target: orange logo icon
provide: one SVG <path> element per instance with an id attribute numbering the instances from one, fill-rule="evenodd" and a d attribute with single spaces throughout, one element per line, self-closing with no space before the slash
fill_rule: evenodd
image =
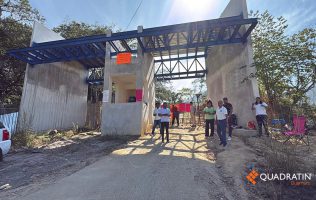
<path id="1" fill-rule="evenodd" d="M 252 183 L 254 186 L 257 182 L 254 180 L 259 176 L 258 172 L 253 169 L 247 176 L 248 177 L 246 177 L 248 181 Z"/>

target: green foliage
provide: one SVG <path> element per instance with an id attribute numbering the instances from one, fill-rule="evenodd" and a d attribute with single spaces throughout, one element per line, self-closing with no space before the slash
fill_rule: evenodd
<path id="1" fill-rule="evenodd" d="M 10 49 L 20 48 L 29 46 L 32 32 L 32 23 L 34 20 L 44 22 L 44 19 L 37 10 L 31 7 L 28 0 L 0 0 L 0 57 L 1 61 L 0 66 L 0 104 L 18 104 L 20 100 L 22 92 L 23 82 L 26 66 L 26 64 L 10 56 L 6 55 L 6 51 Z M 114 26 L 110 26 L 92 25 L 73 21 L 62 24 L 55 28 L 53 30 L 59 33 L 66 38 L 72 38 L 90 35 L 104 34 Z"/>
<path id="2" fill-rule="evenodd" d="M 198 94 L 198 93 L 202 95 L 202 98 L 206 98 L 207 94 L 206 78 L 204 76 L 203 78 L 199 78 L 194 80 L 193 82 L 192 80 L 193 92 L 194 94 Z"/>
<path id="3" fill-rule="evenodd" d="M 43 17 L 39 15 L 38 11 L 36 9 L 32 9 L 28 1 L 29 0 L 0 0 L 0 70 L 0 104 L 18 104 L 21 96 L 24 76 L 26 64 L 7 55 L 6 54 L 7 50 L 17 48 L 25 47 L 29 46 L 32 31 L 31 28 L 31 22 L 35 20 L 40 21 L 44 21 Z"/>
<path id="4" fill-rule="evenodd" d="M 36 20 L 40 22 L 44 22 L 45 20 L 39 13 L 39 11 L 31 7 L 28 0 L 0 0 L 0 20 L 5 19 L 7 18 L 12 19 L 17 22 L 20 22 L 24 24 L 32 25 L 33 21 Z M 10 21 L 6 21 L 9 22 L 8 24 L 12 23 Z"/>
<path id="5" fill-rule="evenodd" d="M 315 40 L 316 30 L 312 28 L 306 28 L 292 35 L 286 35 L 287 21 L 283 17 L 275 18 L 266 11 L 263 13 L 255 12 L 250 12 L 250 17 L 259 17 L 259 22 L 252 34 L 252 40 L 254 52 L 254 64 L 257 70 L 256 75 L 258 79 L 261 95 L 267 99 L 275 111 L 277 111 L 281 104 L 290 107 L 298 107 L 300 102 L 305 101 L 307 92 L 311 90 L 315 85 L 315 63 L 316 59 L 315 48 Z"/>
<path id="6" fill-rule="evenodd" d="M 109 30 L 112 30 L 113 26 L 105 26 L 94 24 L 95 25 L 88 24 L 81 22 L 72 21 L 70 22 L 66 22 L 52 29 L 54 31 L 61 34 L 61 36 L 67 39 L 71 38 L 75 38 L 85 36 L 103 34 L 107 34 L 105 33 Z"/>
<path id="7" fill-rule="evenodd" d="M 177 91 L 176 92 L 172 85 L 170 81 L 164 82 L 156 82 L 156 100 L 161 102 L 166 101 L 172 103 L 181 103 L 185 102 L 196 101 L 196 95 L 194 95 L 198 93 L 202 94 L 202 98 L 206 98 L 206 83 L 205 78 L 200 78 L 202 79 L 195 79 L 192 83 L 193 88 L 183 88 Z"/>
<path id="8" fill-rule="evenodd" d="M 182 89 L 178 91 L 178 92 L 180 96 L 181 102 L 188 102 L 193 101 L 195 95 L 193 94 L 195 94 L 193 89 L 189 88 L 182 88 Z"/>
<path id="9" fill-rule="evenodd" d="M 162 82 L 164 81 L 159 81 L 161 82 L 156 82 L 155 87 L 155 93 L 156 101 L 162 102 L 166 101 L 167 102 L 172 102 L 172 100 L 173 100 L 171 96 L 174 96 L 174 94 L 171 89 L 171 83 L 168 81 Z"/>

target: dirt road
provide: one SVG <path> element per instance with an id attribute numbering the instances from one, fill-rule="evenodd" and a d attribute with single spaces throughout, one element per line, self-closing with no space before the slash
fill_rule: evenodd
<path id="1" fill-rule="evenodd" d="M 93 164 L 34 193 L 20 199 L 44 199 L 48 200 L 53 199 L 75 200 L 98 199 L 130 199 L 128 200 L 170 199 L 174 200 L 179 199 L 239 199 L 245 195 L 239 193 L 240 188 L 235 188 L 231 185 L 227 186 L 227 177 L 223 177 L 219 167 L 214 159 L 214 154 L 207 148 L 207 144 L 204 135 L 199 131 L 191 131 L 187 129 L 173 129 L 169 144 L 162 144 L 156 135 L 152 140 L 149 136 L 129 143 L 126 147 L 114 151 Z"/>

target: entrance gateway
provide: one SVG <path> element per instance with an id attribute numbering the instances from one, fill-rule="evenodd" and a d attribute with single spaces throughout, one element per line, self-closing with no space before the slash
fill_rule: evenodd
<path id="1" fill-rule="evenodd" d="M 247 122 L 254 119 L 254 115 L 250 110 L 250 106 L 254 98 L 259 95 L 257 82 L 255 78 L 246 81 L 242 81 L 245 77 L 255 72 L 255 68 L 251 66 L 253 58 L 250 35 L 257 23 L 257 18 L 248 18 L 246 0 L 231 0 L 221 15 L 218 19 L 144 29 L 140 25 L 137 30 L 84 37 L 72 39 L 65 39 L 38 23 L 34 24 L 31 42 L 31 47 L 13 50 L 7 52 L 12 56 L 27 63 L 27 65 L 19 114 L 18 125 L 19 130 L 31 129 L 35 131 L 41 131 L 51 129 L 64 129 L 71 128 L 75 124 L 82 126 L 86 123 L 88 84 L 103 84 L 101 127 L 102 134 L 114 134 L 137 135 L 145 133 L 147 124 L 152 123 L 152 116 L 155 100 L 155 81 L 202 77 L 206 76 L 208 97 L 215 102 L 227 96 L 232 103 L 240 125 L 245 126 Z M 130 64 L 117 64 L 116 56 L 124 52 L 133 54 Z M 112 82 L 116 83 L 115 99 L 112 99 Z M 127 103 L 128 96 L 136 96 L 136 102 Z M 184 65 L 187 59 L 194 62 L 190 65 Z M 205 66 L 199 63 L 199 59 L 205 59 Z M 97 74 L 99 68 L 104 68 L 102 73 Z M 165 63 L 177 62 L 174 66 Z"/>

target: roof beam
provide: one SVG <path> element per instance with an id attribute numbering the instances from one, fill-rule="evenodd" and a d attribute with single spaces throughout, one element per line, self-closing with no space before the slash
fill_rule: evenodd
<path id="1" fill-rule="evenodd" d="M 119 50 L 113 42 L 114 41 L 108 41 L 111 46 L 116 52 L 121 52 Z"/>
<path id="2" fill-rule="evenodd" d="M 171 46 L 167 48 L 166 47 L 156 48 L 152 48 L 146 49 L 145 53 L 146 52 L 163 51 L 167 51 L 170 47 L 170 50 L 175 50 L 179 48 L 179 49 L 194 48 L 201 46 L 213 46 L 234 43 L 240 43 L 243 41 L 239 38 L 237 38 L 230 41 L 229 40 L 215 41 L 202 42 L 198 43 L 188 44 L 181 45 Z"/>
<path id="3" fill-rule="evenodd" d="M 142 42 L 140 37 L 137 37 L 137 39 L 138 43 L 142 50 L 143 52 L 145 49 L 143 42 Z"/>
<path id="4" fill-rule="evenodd" d="M 51 48 L 70 45 L 76 45 L 87 44 L 91 43 L 112 41 L 124 39 L 130 39 L 140 37 L 147 37 L 151 36 L 167 34 L 181 32 L 187 32 L 189 26 L 190 28 L 190 22 L 185 24 L 181 24 L 162 27 L 145 29 L 142 33 L 137 33 L 137 31 L 129 31 L 125 32 L 113 33 L 111 37 L 106 37 L 106 35 L 90 36 L 80 38 L 65 40 L 54 41 L 35 44 L 31 47 L 20 49 L 12 50 L 9 52 L 14 52 L 34 49 L 38 49 L 50 47 Z M 197 22 L 191 22 L 196 25 L 191 25 L 195 30 L 200 29 L 207 29 L 211 27 L 215 28 L 219 28 L 231 26 L 241 24 L 241 25 L 252 24 L 257 22 L 257 18 L 242 19 L 238 16 L 236 17 L 223 18 L 212 20 L 203 21 Z"/>
<path id="5" fill-rule="evenodd" d="M 232 34 L 230 38 L 230 40 L 234 39 L 239 31 L 239 30 L 241 26 L 242 25 L 236 25 Z"/>
<path id="6" fill-rule="evenodd" d="M 246 42 L 248 37 L 253 29 L 254 29 L 257 24 L 258 23 L 252 23 L 249 27 L 248 29 L 245 33 L 242 38 L 243 42 Z"/>
<path id="7" fill-rule="evenodd" d="M 125 40 L 120 40 L 121 44 L 125 49 L 126 51 L 130 52 L 131 50 L 131 49 Z"/>

